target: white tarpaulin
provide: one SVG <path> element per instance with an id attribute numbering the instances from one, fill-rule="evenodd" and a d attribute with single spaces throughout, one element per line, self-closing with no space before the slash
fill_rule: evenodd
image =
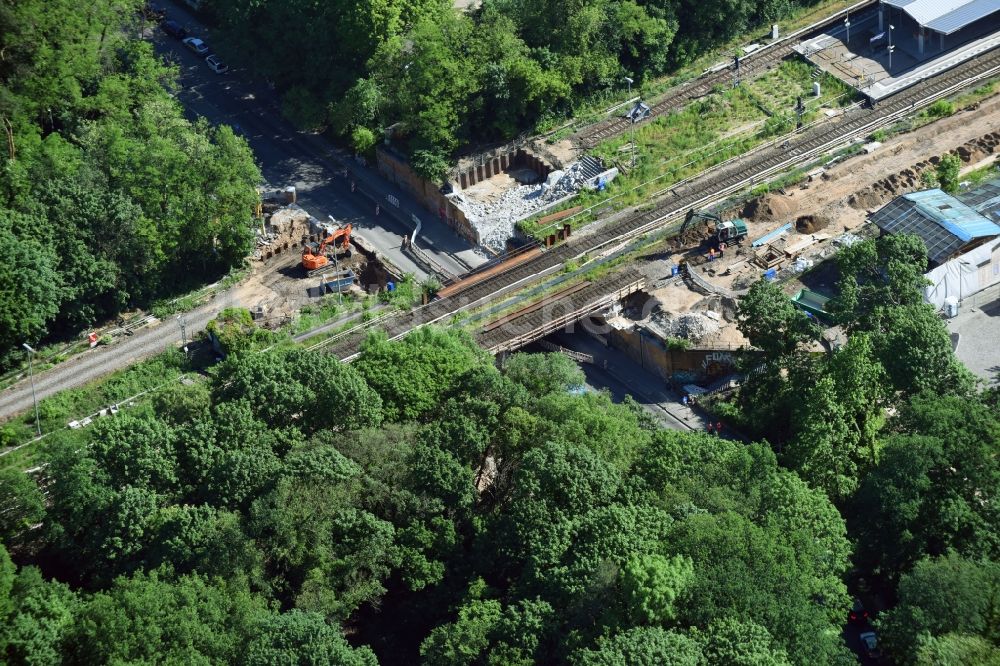
<path id="1" fill-rule="evenodd" d="M 943 308 L 945 298 L 954 297 L 960 301 L 994 284 L 1000 283 L 1000 239 L 995 239 L 934 269 L 925 275 L 931 284 L 925 288 L 925 300 L 937 308 Z"/>

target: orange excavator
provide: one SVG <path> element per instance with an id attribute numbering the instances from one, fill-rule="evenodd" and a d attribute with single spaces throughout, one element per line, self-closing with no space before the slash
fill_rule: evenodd
<path id="1" fill-rule="evenodd" d="M 310 276 L 326 268 L 330 263 L 330 258 L 326 252 L 328 247 L 333 248 L 334 252 L 343 253 L 350 257 L 350 242 L 352 226 L 349 222 L 347 225 L 333 231 L 319 243 L 309 243 L 303 248 L 302 259 L 302 266 Z"/>

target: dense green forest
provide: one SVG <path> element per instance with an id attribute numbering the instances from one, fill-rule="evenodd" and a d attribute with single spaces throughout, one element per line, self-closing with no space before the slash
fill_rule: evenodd
<path id="1" fill-rule="evenodd" d="M 260 176 L 247 144 L 228 128 L 187 121 L 172 94 L 176 87 L 176 71 L 164 65 L 138 37 L 141 0 L 1 0 L 0 5 L 0 122 L 4 138 L 0 149 L 0 369 L 24 341 L 33 344 L 49 334 L 72 333 L 138 305 L 219 276 L 242 262 L 252 245 L 250 222 Z"/>
<path id="2" fill-rule="evenodd" d="M 851 603 L 847 582 L 894 607 L 876 621 L 886 647 L 898 664 L 1000 664 L 1000 522 L 998 516 L 1000 417 L 996 392 L 981 392 L 950 353 L 943 324 L 917 299 L 922 248 L 909 237 L 859 243 L 843 252 L 839 315 L 853 333 L 849 344 L 828 352 L 806 352 L 818 331 L 770 282 L 757 285 L 741 305 L 744 329 L 763 353 L 730 409 L 730 422 L 760 437 L 756 444 L 660 429 L 638 405 L 579 390 L 581 371 L 562 355 L 517 354 L 498 366 L 462 332 L 424 328 L 397 342 L 373 335 L 352 365 L 299 349 L 256 350 L 254 341 L 228 332 L 229 357 L 203 382 L 166 389 L 150 402 L 95 425 L 89 446 L 56 450 L 37 476 L 5 472 L 0 501 L 0 653 L 9 663 L 470 664 L 674 665 L 855 664 L 840 635 Z"/>
<path id="3" fill-rule="evenodd" d="M 486 0 L 471 14 L 455 11 L 449 0 L 382 0 L 313 2 L 304 0 L 212 0 L 205 5 L 222 27 L 224 39 L 234 56 L 274 82 L 284 94 L 286 113 L 303 127 L 328 126 L 362 152 L 381 140 L 383 129 L 393 125 L 402 136 L 414 167 L 430 178 L 439 179 L 448 168 L 451 155 L 461 146 L 506 139 L 541 122 L 567 116 L 583 98 L 624 89 L 624 75 L 641 83 L 679 67 L 708 50 L 816 0 Z"/>

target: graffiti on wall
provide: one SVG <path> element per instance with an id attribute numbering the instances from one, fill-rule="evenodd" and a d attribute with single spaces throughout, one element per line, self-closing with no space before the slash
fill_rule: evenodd
<path id="1" fill-rule="evenodd" d="M 722 351 L 714 351 L 706 354 L 702 361 L 701 366 L 702 372 L 709 377 L 715 377 L 723 375 L 731 371 L 735 364 L 733 356 L 730 352 Z"/>

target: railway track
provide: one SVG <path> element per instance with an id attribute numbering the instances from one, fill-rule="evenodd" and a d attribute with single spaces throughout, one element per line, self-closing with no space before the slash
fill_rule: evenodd
<path id="1" fill-rule="evenodd" d="M 790 34 L 742 58 L 740 62 L 740 78 L 744 81 L 756 79 L 769 71 L 793 53 L 793 48 L 800 39 L 840 23 L 845 12 L 857 12 L 876 4 L 876 0 L 864 0 L 847 9 L 827 17 L 822 21 Z M 655 118 L 681 109 L 692 101 L 705 96 L 718 86 L 726 86 L 733 82 L 734 74 L 732 66 L 711 69 L 697 78 L 672 88 L 664 99 L 651 106 L 651 113 L 638 126 Z M 584 148 L 591 149 L 604 140 L 623 134 L 633 126 L 627 117 L 611 116 L 582 129 L 573 136 Z"/>
<path id="2" fill-rule="evenodd" d="M 796 165 L 800 165 L 906 116 L 914 111 L 1000 73 L 1000 52 L 998 48 L 897 94 L 873 108 L 856 106 L 835 122 L 823 122 L 763 146 L 748 154 L 726 162 L 701 175 L 676 185 L 651 209 L 609 224 L 589 235 L 574 238 L 535 257 L 480 281 L 450 296 L 404 313 L 384 316 L 315 345 L 313 349 L 322 348 L 344 360 L 353 360 L 369 329 L 382 328 L 391 340 L 401 337 L 414 328 L 438 322 L 558 271 L 565 262 L 586 255 L 607 254 L 650 231 L 678 226 L 679 218 L 690 208 L 710 205 Z"/>

